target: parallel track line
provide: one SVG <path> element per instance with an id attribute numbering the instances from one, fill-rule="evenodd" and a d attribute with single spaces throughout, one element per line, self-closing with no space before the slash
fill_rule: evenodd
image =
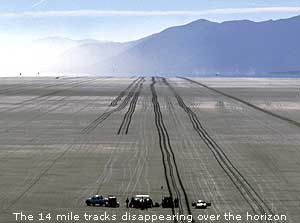
<path id="1" fill-rule="evenodd" d="M 232 99 L 248 106 L 264 113 L 270 115 L 279 119 L 287 122 L 297 127 L 300 127 L 300 123 L 294 120 L 289 118 L 272 112 L 255 105 L 249 102 L 244 100 L 237 97 L 224 92 L 208 86 L 199 82 L 193 80 L 188 78 L 182 77 L 177 77 L 192 83 L 208 89 L 222 95 Z"/>
<path id="2" fill-rule="evenodd" d="M 257 213 L 264 214 L 270 214 L 274 215 L 273 211 L 263 199 L 255 190 L 229 159 L 223 150 L 223 148 L 212 138 L 202 124 L 195 113 L 186 105 L 181 96 L 179 96 L 174 87 L 170 84 L 169 84 L 165 78 L 163 78 L 163 82 L 168 86 L 173 93 L 176 98 L 179 105 L 187 114 L 191 122 L 194 129 L 210 150 L 221 167 L 230 179 L 240 193 L 250 206 L 254 213 L 259 214 Z M 273 222 L 272 220 L 267 222 Z"/>
<path id="3" fill-rule="evenodd" d="M 140 77 L 136 79 L 118 95 L 110 104 L 110 106 L 114 107 L 115 106 L 116 106 L 119 101 L 123 98 L 128 90 L 140 79 L 141 79 Z"/>
<path id="4" fill-rule="evenodd" d="M 83 134 L 87 134 L 91 133 L 94 129 L 96 129 L 98 125 L 99 125 L 111 115 L 116 112 L 123 110 L 128 104 L 130 100 L 134 95 L 135 92 L 139 85 L 143 80 L 143 78 L 142 78 L 136 83 L 135 83 L 134 87 L 130 90 L 128 94 L 119 106 L 109 111 L 105 112 L 100 115 L 87 126 L 80 132 Z"/>
<path id="5" fill-rule="evenodd" d="M 185 203 L 188 211 L 188 215 L 192 215 L 191 208 L 190 210 L 189 200 L 184 186 L 180 176 L 176 160 L 175 155 L 172 148 L 169 135 L 163 120 L 162 114 L 160 109 L 160 105 L 158 101 L 157 93 L 155 87 L 156 82 L 154 77 L 152 77 L 151 91 L 152 93 L 152 100 L 155 116 L 155 122 L 157 130 L 159 137 L 159 142 L 160 148 L 162 155 L 162 160 L 164 168 L 165 177 L 170 197 L 173 201 L 174 196 L 172 190 L 172 186 L 179 201 L 179 214 L 183 214 L 184 210 L 183 211 L 183 206 L 181 202 L 181 197 L 179 188 L 178 188 L 176 180 L 178 180 L 180 187 L 184 194 Z M 171 183 L 170 183 L 167 169 L 169 170 L 169 174 L 171 179 Z M 175 212 L 174 208 L 172 208 L 173 215 Z M 166 164 L 165 157 L 168 159 Z M 174 168 L 175 166 L 175 175 L 174 175 Z M 174 163 L 174 167 L 173 166 Z"/>
<path id="6" fill-rule="evenodd" d="M 129 130 L 130 125 L 132 120 L 132 117 L 135 111 L 137 103 L 138 100 L 143 86 L 143 82 L 141 83 L 140 83 L 139 87 L 137 91 L 138 92 L 135 92 L 134 96 L 131 101 L 129 105 L 128 111 L 125 114 L 122 122 L 117 133 L 118 135 L 123 134 L 127 135 Z"/>

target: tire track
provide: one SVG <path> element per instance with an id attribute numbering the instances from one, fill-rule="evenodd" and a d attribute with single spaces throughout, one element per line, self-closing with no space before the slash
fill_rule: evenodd
<path id="1" fill-rule="evenodd" d="M 5 213 L 26 195 L 35 185 L 39 183 L 42 178 L 52 169 L 59 160 L 73 148 L 75 144 L 75 140 L 68 146 L 60 152 L 54 158 L 50 157 L 44 161 L 47 163 L 48 161 L 50 165 L 46 165 L 37 176 L 35 176 L 25 189 L 15 198 L 9 203 L 9 205 L 1 209 L 5 212 Z M 92 104 L 94 103 L 94 101 L 90 103 L 89 103 L 80 109 L 76 111 L 71 116 L 75 116 Z M 47 131 L 43 131 L 27 143 L 35 141 L 34 140 L 38 141 L 41 135 L 45 133 Z M 24 144 L 21 146 L 25 146 L 30 144 Z M 42 114 L 44 115 L 48 114 L 46 113 L 47 114 Z"/>
<path id="2" fill-rule="evenodd" d="M 128 94 L 121 104 L 117 107 L 109 111 L 103 113 L 94 120 L 87 126 L 81 131 L 81 134 L 88 134 L 92 132 L 95 128 L 105 120 L 112 114 L 119 111 L 123 110 L 127 105 L 132 97 L 133 97 L 135 92 L 139 85 L 144 79 L 145 78 L 141 78 L 134 86 L 129 92 Z"/>
<path id="3" fill-rule="evenodd" d="M 197 150 L 197 149 L 194 144 L 190 144 L 193 140 L 194 139 L 190 138 L 190 134 L 185 134 L 189 132 L 184 124 L 183 125 L 184 121 L 179 117 L 178 116 L 175 110 L 175 108 L 170 97 L 172 96 L 165 96 L 165 101 L 167 105 L 167 108 L 173 120 L 174 124 L 175 125 L 177 129 L 179 127 L 181 131 L 179 136 L 183 139 L 183 143 L 182 148 L 184 148 L 180 150 L 182 158 L 184 156 L 186 160 L 190 159 L 194 159 L 197 157 L 201 158 L 201 151 Z M 208 179 L 206 179 L 206 183 L 205 186 L 209 192 L 211 196 L 209 196 L 210 198 L 214 197 L 212 191 L 220 192 L 219 191 L 221 190 L 216 189 L 217 187 L 215 182 L 209 171 L 208 167 L 203 162 L 199 162 L 200 167 L 196 167 L 205 170 L 206 174 L 208 175 Z M 197 192 L 197 187 L 198 185 L 201 190 L 203 195 L 205 190 L 203 190 L 204 185 L 200 183 L 200 179 L 196 177 L 192 177 L 194 182 L 197 178 L 197 183 L 194 183 L 190 184 L 192 188 L 194 198 L 200 195 Z M 213 207 L 211 208 L 215 210 L 215 213 L 222 213 L 219 208 L 215 205 L 211 206 Z M 191 170 L 195 167 L 193 167 L 188 165 L 184 165 L 187 163 L 183 163 L 184 169 L 189 170 Z M 193 153 L 189 155 L 185 152 L 187 148 L 192 148 Z M 221 196 L 223 195 L 219 194 L 216 196 L 223 197 Z M 191 174 L 194 175 L 193 171 L 191 171 L 190 175 Z M 204 197 L 208 197 L 206 196 L 204 195 Z"/>
<path id="4" fill-rule="evenodd" d="M 245 178 L 238 170 L 230 160 L 224 152 L 222 147 L 209 135 L 207 131 L 199 120 L 197 116 L 184 102 L 182 98 L 178 95 L 176 91 L 171 84 L 170 85 L 164 77 L 163 82 L 168 86 L 173 93 L 176 98 L 179 105 L 187 114 L 192 124 L 194 129 L 210 150 L 213 154 L 217 162 L 227 175 L 249 205 L 255 214 L 262 214 L 260 215 L 269 214 L 274 215 L 273 211 L 263 199 L 255 190 L 251 185 Z M 266 221 L 269 222 L 275 222 L 273 221 Z"/>
<path id="5" fill-rule="evenodd" d="M 0 94 L 0 96 L 4 96 L 10 93 L 11 90 L 12 92 L 18 89 L 19 91 L 20 87 L 20 86 L 16 84 L 14 85 L 13 85 L 7 88 L 3 89 L 1 89 Z M 0 86 L 1 88 L 3 85 Z"/>
<path id="6" fill-rule="evenodd" d="M 126 93 L 137 81 L 141 79 L 141 77 L 140 77 L 136 79 L 132 82 L 132 83 L 119 94 L 119 96 L 118 96 L 111 102 L 110 106 L 112 107 L 116 106 L 119 101 L 123 98 Z"/>
<path id="7" fill-rule="evenodd" d="M 46 166 L 40 169 L 43 169 L 40 173 L 31 180 L 25 190 L 21 191 L 21 192 L 16 198 L 11 201 L 7 207 L 1 209 L 5 212 L 5 213 L 19 201 L 37 184 L 38 184 L 41 179 L 47 174 L 48 174 L 50 170 L 54 167 L 57 162 L 66 155 L 69 151 L 73 149 L 73 147 L 77 145 L 75 141 L 74 139 L 70 146 L 68 146 L 64 149 L 63 149 L 61 153 L 57 153 L 59 154 L 53 158 L 51 157 L 47 158 L 44 162 L 47 163 L 51 163 L 43 166 Z M 91 101 L 93 102 L 89 103 L 80 109 L 76 111 L 72 114 L 72 116 L 76 116 L 77 115 L 82 111 L 91 105 L 96 101 Z M 44 131 L 31 140 L 29 141 L 31 142 L 35 140 L 35 138 L 37 142 L 39 138 L 45 131 Z M 87 138 L 85 141 L 89 141 Z M 81 145 L 85 145 L 84 143 Z M 24 143 L 23 146 L 25 145 Z"/>
<path id="8" fill-rule="evenodd" d="M 183 215 L 183 206 L 181 202 L 181 197 L 179 189 L 176 180 L 178 180 L 181 189 L 184 195 L 185 202 L 189 215 L 192 215 L 186 191 L 184 187 L 179 173 L 178 168 L 173 150 L 170 141 L 169 135 L 164 123 L 158 100 L 157 93 L 155 87 L 156 82 L 154 77 L 152 77 L 152 82 L 150 86 L 152 94 L 152 102 L 154 110 L 155 118 L 155 123 L 157 130 L 159 138 L 159 144 L 162 156 L 162 160 L 164 169 L 165 178 L 170 197 L 174 201 L 173 189 L 176 195 L 179 200 L 179 213 Z M 172 213 L 175 214 L 174 208 L 172 208 Z M 175 172 L 176 175 L 174 175 L 174 168 Z"/>
<path id="9" fill-rule="evenodd" d="M 44 97 L 45 98 L 49 99 L 52 96 L 58 93 L 63 92 L 69 89 L 80 86 L 81 84 L 86 82 L 90 82 L 92 80 L 87 80 L 83 81 L 79 81 L 68 83 L 64 83 L 53 86 L 55 87 L 59 86 L 63 86 L 67 85 L 69 87 L 62 89 L 58 90 L 42 95 L 29 99 L 23 101 L 15 104 L 13 105 L 17 105 L 15 107 L 0 111 L 1 113 L 4 112 L 11 112 L 17 109 L 22 107 L 28 103 L 28 102 L 32 102 L 35 101 L 40 102 L 40 100 L 43 100 L 43 104 L 45 101 Z M 52 86 L 48 86 L 43 89 L 45 89 Z"/>
<path id="10" fill-rule="evenodd" d="M 6 207 L 4 211 L 6 211 L 16 204 L 17 202 L 25 196 L 27 192 L 29 192 L 31 188 L 37 184 L 43 176 L 45 176 L 48 172 L 57 162 L 59 160 L 71 149 L 73 145 L 71 145 L 55 158 L 47 168 L 43 171 L 41 173 L 25 190 L 10 203 L 9 206 Z"/>
<path id="11" fill-rule="evenodd" d="M 131 123 L 132 117 L 135 111 L 137 102 L 139 98 L 141 91 L 142 91 L 144 79 L 143 80 L 139 85 L 139 86 L 138 90 L 135 92 L 134 96 L 131 101 L 129 105 L 129 107 L 126 113 L 125 114 L 122 122 L 117 133 L 119 136 L 120 134 L 125 135 L 123 134 L 127 135 L 128 133 L 129 128 Z"/>
<path id="12" fill-rule="evenodd" d="M 69 102 L 65 102 L 65 99 L 69 96 L 65 96 L 54 102 L 56 103 L 54 105 L 54 106 L 46 111 L 46 112 L 36 115 L 31 118 L 24 121 L 18 124 L 7 128 L 1 131 L 2 132 L 8 132 L 14 129 L 18 128 L 35 120 L 48 114 L 61 108 L 67 104 Z M 76 87 L 81 86 L 82 83 L 90 82 L 92 80 L 88 80 L 84 81 L 78 82 L 72 84 L 70 87 L 50 93 L 46 95 L 37 97 L 32 99 L 38 99 L 42 100 L 42 98 L 46 97 L 48 98 L 44 101 L 38 101 L 39 105 L 44 105 L 42 104 L 48 103 L 46 102 L 52 98 L 50 97 L 60 92 L 63 92 L 69 89 Z M 36 110 L 32 109 L 27 109 L 29 110 L 25 110 L 25 112 L 33 112 Z M 17 107 L 13 108 L 12 107 L 11 111 L 17 108 Z M 62 105 L 61 102 L 64 102 Z"/>
<path id="13" fill-rule="evenodd" d="M 135 150 L 135 153 L 122 160 L 123 161 L 119 165 L 127 168 L 123 168 L 123 179 L 128 180 L 128 182 L 124 183 L 125 180 L 120 184 L 119 190 L 119 194 L 124 197 L 129 197 L 137 191 L 143 191 L 147 192 L 147 194 L 151 193 L 150 186 L 148 179 L 148 166 L 149 164 L 147 158 L 149 154 L 149 150 L 147 140 L 143 140 L 147 137 L 146 135 L 147 129 L 146 127 L 148 119 L 142 118 L 139 126 L 140 130 L 137 133 L 136 138 L 138 139 L 137 142 L 133 142 L 135 145 L 130 147 Z M 146 184 L 147 191 L 143 186 L 142 180 Z M 142 103 L 147 103 L 145 96 Z"/>
<path id="14" fill-rule="evenodd" d="M 185 80 L 189 82 L 200 86 L 208 89 L 222 95 L 239 102 L 248 106 L 264 113 L 270 115 L 279 119 L 287 122 L 297 127 L 300 127 L 300 123 L 294 120 L 287 117 L 283 116 L 280 115 L 264 109 L 255 105 L 251 103 L 241 99 L 237 97 L 224 92 L 208 86 L 199 82 L 193 80 L 188 78 L 182 77 L 178 77 L 178 78 Z"/>
<path id="15" fill-rule="evenodd" d="M 0 93 L 1 96 L 5 96 L 11 94 L 18 95 L 25 92 L 34 90 L 45 89 L 52 87 L 60 86 L 68 84 L 66 82 L 54 85 L 52 84 L 40 87 L 34 88 L 30 88 L 28 89 L 26 84 L 34 85 L 39 83 L 38 81 L 33 83 L 32 82 L 28 83 L 24 82 L 17 83 L 8 88 L 4 89 L 0 89 L 2 90 Z M 20 85 L 22 86 L 20 89 Z M 14 91 L 17 90 L 19 91 Z"/>

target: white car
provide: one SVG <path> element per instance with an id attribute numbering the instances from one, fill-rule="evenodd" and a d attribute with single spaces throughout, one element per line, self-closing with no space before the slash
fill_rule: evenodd
<path id="1" fill-rule="evenodd" d="M 196 208 L 194 209 L 205 209 L 210 206 L 211 206 L 211 203 L 207 202 L 203 200 L 198 200 L 197 202 L 193 202 L 192 205 L 194 207 Z"/>

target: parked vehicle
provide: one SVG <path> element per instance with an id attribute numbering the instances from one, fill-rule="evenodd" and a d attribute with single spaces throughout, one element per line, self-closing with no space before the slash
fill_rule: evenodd
<path id="1" fill-rule="evenodd" d="M 99 206 L 115 208 L 120 206 L 118 201 L 116 197 L 112 195 L 107 196 L 109 197 L 104 197 L 101 195 L 95 195 L 91 197 L 89 197 L 86 201 L 86 205 L 89 206 Z"/>
<path id="2" fill-rule="evenodd" d="M 89 197 L 86 201 L 86 205 L 89 206 L 103 206 L 105 205 L 105 201 L 102 195 L 95 195 L 91 197 Z"/>
<path id="3" fill-rule="evenodd" d="M 115 196 L 111 195 L 110 195 L 106 198 L 105 199 L 105 207 L 107 207 L 116 208 L 120 206 L 118 200 L 117 202 L 117 198 Z"/>
<path id="4" fill-rule="evenodd" d="M 194 202 L 193 201 L 192 206 L 196 208 L 194 209 L 205 209 L 210 206 L 212 205 L 210 204 L 212 203 L 201 200 L 196 201 L 198 202 Z"/>
<path id="5" fill-rule="evenodd" d="M 153 206 L 153 202 L 149 195 L 137 195 L 133 197 L 132 197 L 130 201 L 129 206 L 131 208 L 138 208 L 143 209 L 152 208 Z"/>

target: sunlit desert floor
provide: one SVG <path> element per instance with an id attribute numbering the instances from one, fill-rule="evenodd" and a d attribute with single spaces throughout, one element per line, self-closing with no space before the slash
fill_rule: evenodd
<path id="1" fill-rule="evenodd" d="M 127 212 L 125 200 L 136 194 L 148 194 L 159 204 L 162 196 L 180 197 L 180 208 L 174 208 L 174 213 L 192 214 L 196 222 L 198 214 L 221 214 L 228 212 L 245 216 L 247 212 L 254 214 L 286 215 L 289 223 L 300 222 L 300 79 L 234 78 L 195 78 L 191 79 L 138 77 L 119 78 L 113 77 L 45 78 L 0 78 L 0 222 L 7 223 L 15 222 L 12 213 L 22 211 L 27 214 L 48 213 L 57 214 L 70 212 L 98 214 L 104 212 L 120 214 Z M 114 209 L 86 206 L 85 199 L 94 194 L 117 195 L 121 207 Z M 146 210 L 129 210 L 133 214 L 173 214 L 171 209 L 154 208 Z M 205 210 L 194 209 L 190 203 L 199 199 L 213 203 L 211 207 Z"/>

